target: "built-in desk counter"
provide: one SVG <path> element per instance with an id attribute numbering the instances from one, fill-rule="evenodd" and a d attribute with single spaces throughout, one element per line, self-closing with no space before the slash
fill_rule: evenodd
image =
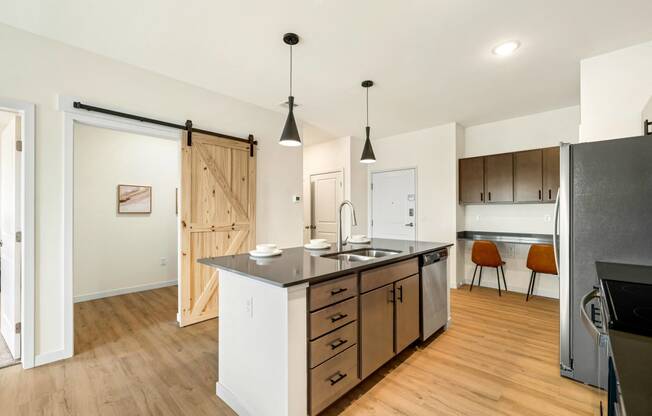
<path id="1" fill-rule="evenodd" d="M 457 239 L 468 240 L 485 240 L 505 243 L 526 244 L 553 244 L 553 238 L 551 234 L 541 234 L 519 233 L 498 232 L 478 231 L 461 231 L 457 233 Z"/>

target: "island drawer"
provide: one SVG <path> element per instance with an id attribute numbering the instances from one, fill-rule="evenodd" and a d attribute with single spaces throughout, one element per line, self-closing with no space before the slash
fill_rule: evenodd
<path id="1" fill-rule="evenodd" d="M 361 293 L 367 292 L 394 282 L 418 273 L 418 258 L 415 257 L 411 259 L 366 271 L 361 272 Z"/>
<path id="2" fill-rule="evenodd" d="M 350 299 L 330 306 L 310 314 L 310 339 L 313 340 L 320 336 L 345 325 L 353 321 L 357 320 L 357 302 L 358 298 L 355 297 Z"/>
<path id="3" fill-rule="evenodd" d="M 310 286 L 310 310 L 311 312 L 324 307 L 357 295 L 358 284 L 356 275 L 352 274 L 336 279 Z"/>
<path id="4" fill-rule="evenodd" d="M 310 342 L 310 368 L 313 368 L 353 345 L 357 343 L 358 332 L 357 331 L 357 322 L 353 322 L 347 325 Z"/>
<path id="5" fill-rule="evenodd" d="M 349 390 L 359 382 L 358 375 L 358 347 L 354 345 L 314 369 L 310 370 L 310 403 L 311 415 L 315 415 L 326 408 Z"/>

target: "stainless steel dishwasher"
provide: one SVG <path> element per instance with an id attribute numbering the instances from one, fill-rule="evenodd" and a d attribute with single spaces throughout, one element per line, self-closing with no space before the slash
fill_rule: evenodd
<path id="1" fill-rule="evenodd" d="M 447 268 L 448 250 L 445 249 L 422 255 L 420 259 L 421 273 L 421 302 L 422 308 L 421 315 L 421 340 L 427 339 L 431 336 L 438 330 L 447 324 L 448 318 L 448 297 Z"/>

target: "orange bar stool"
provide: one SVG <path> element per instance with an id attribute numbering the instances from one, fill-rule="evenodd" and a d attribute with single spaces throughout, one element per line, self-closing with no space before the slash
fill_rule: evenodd
<path id="1" fill-rule="evenodd" d="M 507 289 L 503 267 L 505 263 L 501 258 L 500 254 L 496 245 L 490 241 L 479 240 L 474 242 L 472 249 L 472 261 L 476 264 L 470 289 L 471 292 L 472 290 L 478 267 L 480 267 L 478 286 L 481 284 L 482 272 L 483 267 L 492 267 L 496 268 L 497 279 L 499 296 L 501 296 L 501 290 L 499 268 L 502 272 L 503 281 L 506 292 Z"/>
<path id="2" fill-rule="evenodd" d="M 548 244 L 535 244 L 530 247 L 527 259 L 527 267 L 532 271 L 526 299 L 528 301 L 530 295 L 533 295 L 534 287 L 537 273 L 553 274 L 556 275 L 558 274 L 554 255 L 553 246 Z"/>

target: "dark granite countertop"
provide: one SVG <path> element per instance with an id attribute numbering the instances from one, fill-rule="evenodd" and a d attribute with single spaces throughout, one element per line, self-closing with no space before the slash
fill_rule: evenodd
<path id="1" fill-rule="evenodd" d="M 371 248 L 398 251 L 401 253 L 367 261 L 361 261 L 351 262 L 329 258 L 321 258 L 322 255 L 336 252 L 334 243 L 329 250 L 308 250 L 303 247 L 285 248 L 280 256 L 264 258 L 254 258 L 246 254 L 208 258 L 197 260 L 203 264 L 235 273 L 281 287 L 287 287 L 304 283 L 314 283 L 365 269 L 387 264 L 417 256 L 421 254 L 452 246 L 454 244 L 437 242 L 410 241 L 383 239 L 373 239 L 369 244 L 348 244 L 341 251 L 347 251 L 359 248 Z"/>
<path id="2" fill-rule="evenodd" d="M 613 362 L 619 380 L 623 403 L 628 416 L 647 415 L 652 414 L 652 337 L 629 333 L 607 328 Z M 646 266 L 597 262 L 596 267 L 598 276 L 601 281 L 608 280 L 614 280 L 627 282 L 652 284 L 652 267 Z"/>
<path id="3" fill-rule="evenodd" d="M 458 239 L 471 240 L 486 240 L 499 242 L 523 244 L 553 244 L 553 239 L 552 234 L 541 234 L 519 233 L 484 231 L 460 231 L 456 234 Z"/>

